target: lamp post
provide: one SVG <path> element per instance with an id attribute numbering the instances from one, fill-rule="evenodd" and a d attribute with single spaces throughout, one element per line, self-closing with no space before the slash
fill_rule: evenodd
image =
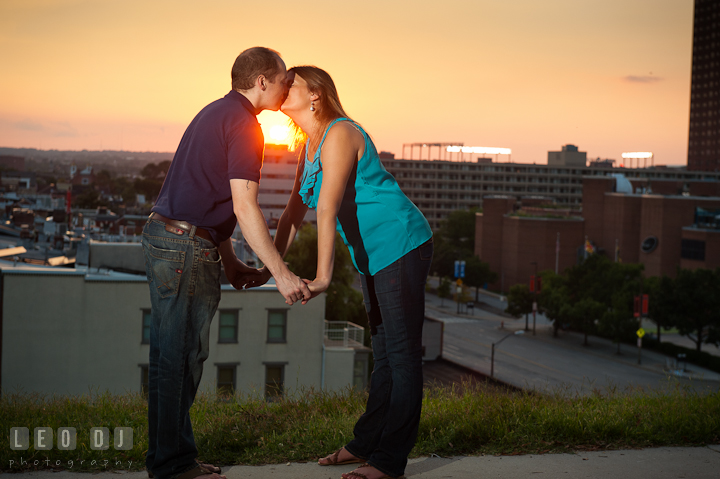
<path id="1" fill-rule="evenodd" d="M 500 344 L 503 341 L 509 337 L 515 335 L 520 335 L 524 334 L 524 330 L 519 330 L 512 333 L 508 334 L 495 343 L 491 343 L 491 378 L 494 377 L 494 360 L 495 346 Z"/>
<path id="2" fill-rule="evenodd" d="M 533 303 L 533 335 L 536 335 L 536 323 L 537 301 L 537 288 L 538 284 L 537 277 L 537 262 L 536 261 L 529 263 L 534 266 L 534 274 L 532 278 Z"/>

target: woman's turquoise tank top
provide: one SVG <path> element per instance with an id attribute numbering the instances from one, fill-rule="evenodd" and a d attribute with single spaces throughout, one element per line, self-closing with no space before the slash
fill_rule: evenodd
<path id="1" fill-rule="evenodd" d="M 337 229 L 350 251 L 356 269 L 362 274 L 373 275 L 430 239 L 433 234 L 425 217 L 400 189 L 395 179 L 382 165 L 375 146 L 367 134 L 360 126 L 353 122 L 365 139 L 364 153 L 352 170 L 338 214 Z M 313 162 L 309 161 L 306 152 L 299 194 L 303 202 L 311 208 L 316 208 L 323 177 L 323 171 L 320 159 L 322 146 L 330 128 L 339 121 L 353 121 L 347 118 L 338 118 L 328 126 L 318 147 Z"/>

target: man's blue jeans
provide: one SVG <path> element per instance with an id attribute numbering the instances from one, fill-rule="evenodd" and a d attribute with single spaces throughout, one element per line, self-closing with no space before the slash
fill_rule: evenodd
<path id="1" fill-rule="evenodd" d="M 422 334 L 425 306 L 425 287 L 433 253 L 432 239 L 372 276 L 361 275 L 364 300 L 371 328 L 374 364 L 366 410 L 355 425 L 354 439 L 344 448 L 356 457 L 366 459 L 369 464 L 388 475 L 396 477 L 404 474 L 407 458 L 415 443 L 421 414 L 423 382 L 422 365 Z"/>
<path id="2" fill-rule="evenodd" d="M 144 227 L 142 240 L 151 299 L 152 319 L 150 334 L 148 416 L 149 428 L 149 444 L 146 460 L 147 469 L 158 479 L 171 479 L 197 466 L 195 461 L 197 454 L 189 412 L 201 379 L 203 364 L 209 354 L 209 328 L 220 299 L 220 280 L 221 268 L 219 252 L 213 243 L 194 234 L 195 228 L 180 235 L 166 230 L 165 223 L 150 218 Z"/>

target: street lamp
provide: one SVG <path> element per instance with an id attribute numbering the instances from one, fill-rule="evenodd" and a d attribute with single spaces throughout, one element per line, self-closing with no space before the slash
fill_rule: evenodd
<path id="1" fill-rule="evenodd" d="M 491 343 L 491 378 L 494 377 L 494 360 L 495 346 L 500 344 L 503 341 L 509 337 L 515 335 L 520 335 L 524 334 L 524 330 L 519 330 L 505 336 L 495 343 Z"/>
<path id="2" fill-rule="evenodd" d="M 537 267 L 538 263 L 535 261 L 529 263 L 534 266 L 534 274 L 531 280 L 532 284 L 531 284 L 533 295 L 533 335 L 536 335 L 536 323 L 537 301 L 538 278 L 537 275 Z"/>

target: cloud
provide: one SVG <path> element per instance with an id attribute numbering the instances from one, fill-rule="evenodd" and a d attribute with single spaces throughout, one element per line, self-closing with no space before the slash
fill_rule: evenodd
<path id="1" fill-rule="evenodd" d="M 47 129 L 43 125 L 34 121 L 27 119 L 13 123 L 13 126 L 18 129 L 22 130 L 33 131 L 44 131 Z"/>
<path id="2" fill-rule="evenodd" d="M 664 80 L 663 78 L 649 75 L 641 76 L 631 75 L 623 77 L 624 81 L 636 83 L 654 83 L 659 82 Z"/>
<path id="3" fill-rule="evenodd" d="M 78 130 L 66 121 L 58 121 L 40 122 L 30 119 L 23 119 L 23 120 L 12 122 L 12 125 L 15 129 L 34 132 L 40 132 L 53 137 L 78 137 Z"/>

